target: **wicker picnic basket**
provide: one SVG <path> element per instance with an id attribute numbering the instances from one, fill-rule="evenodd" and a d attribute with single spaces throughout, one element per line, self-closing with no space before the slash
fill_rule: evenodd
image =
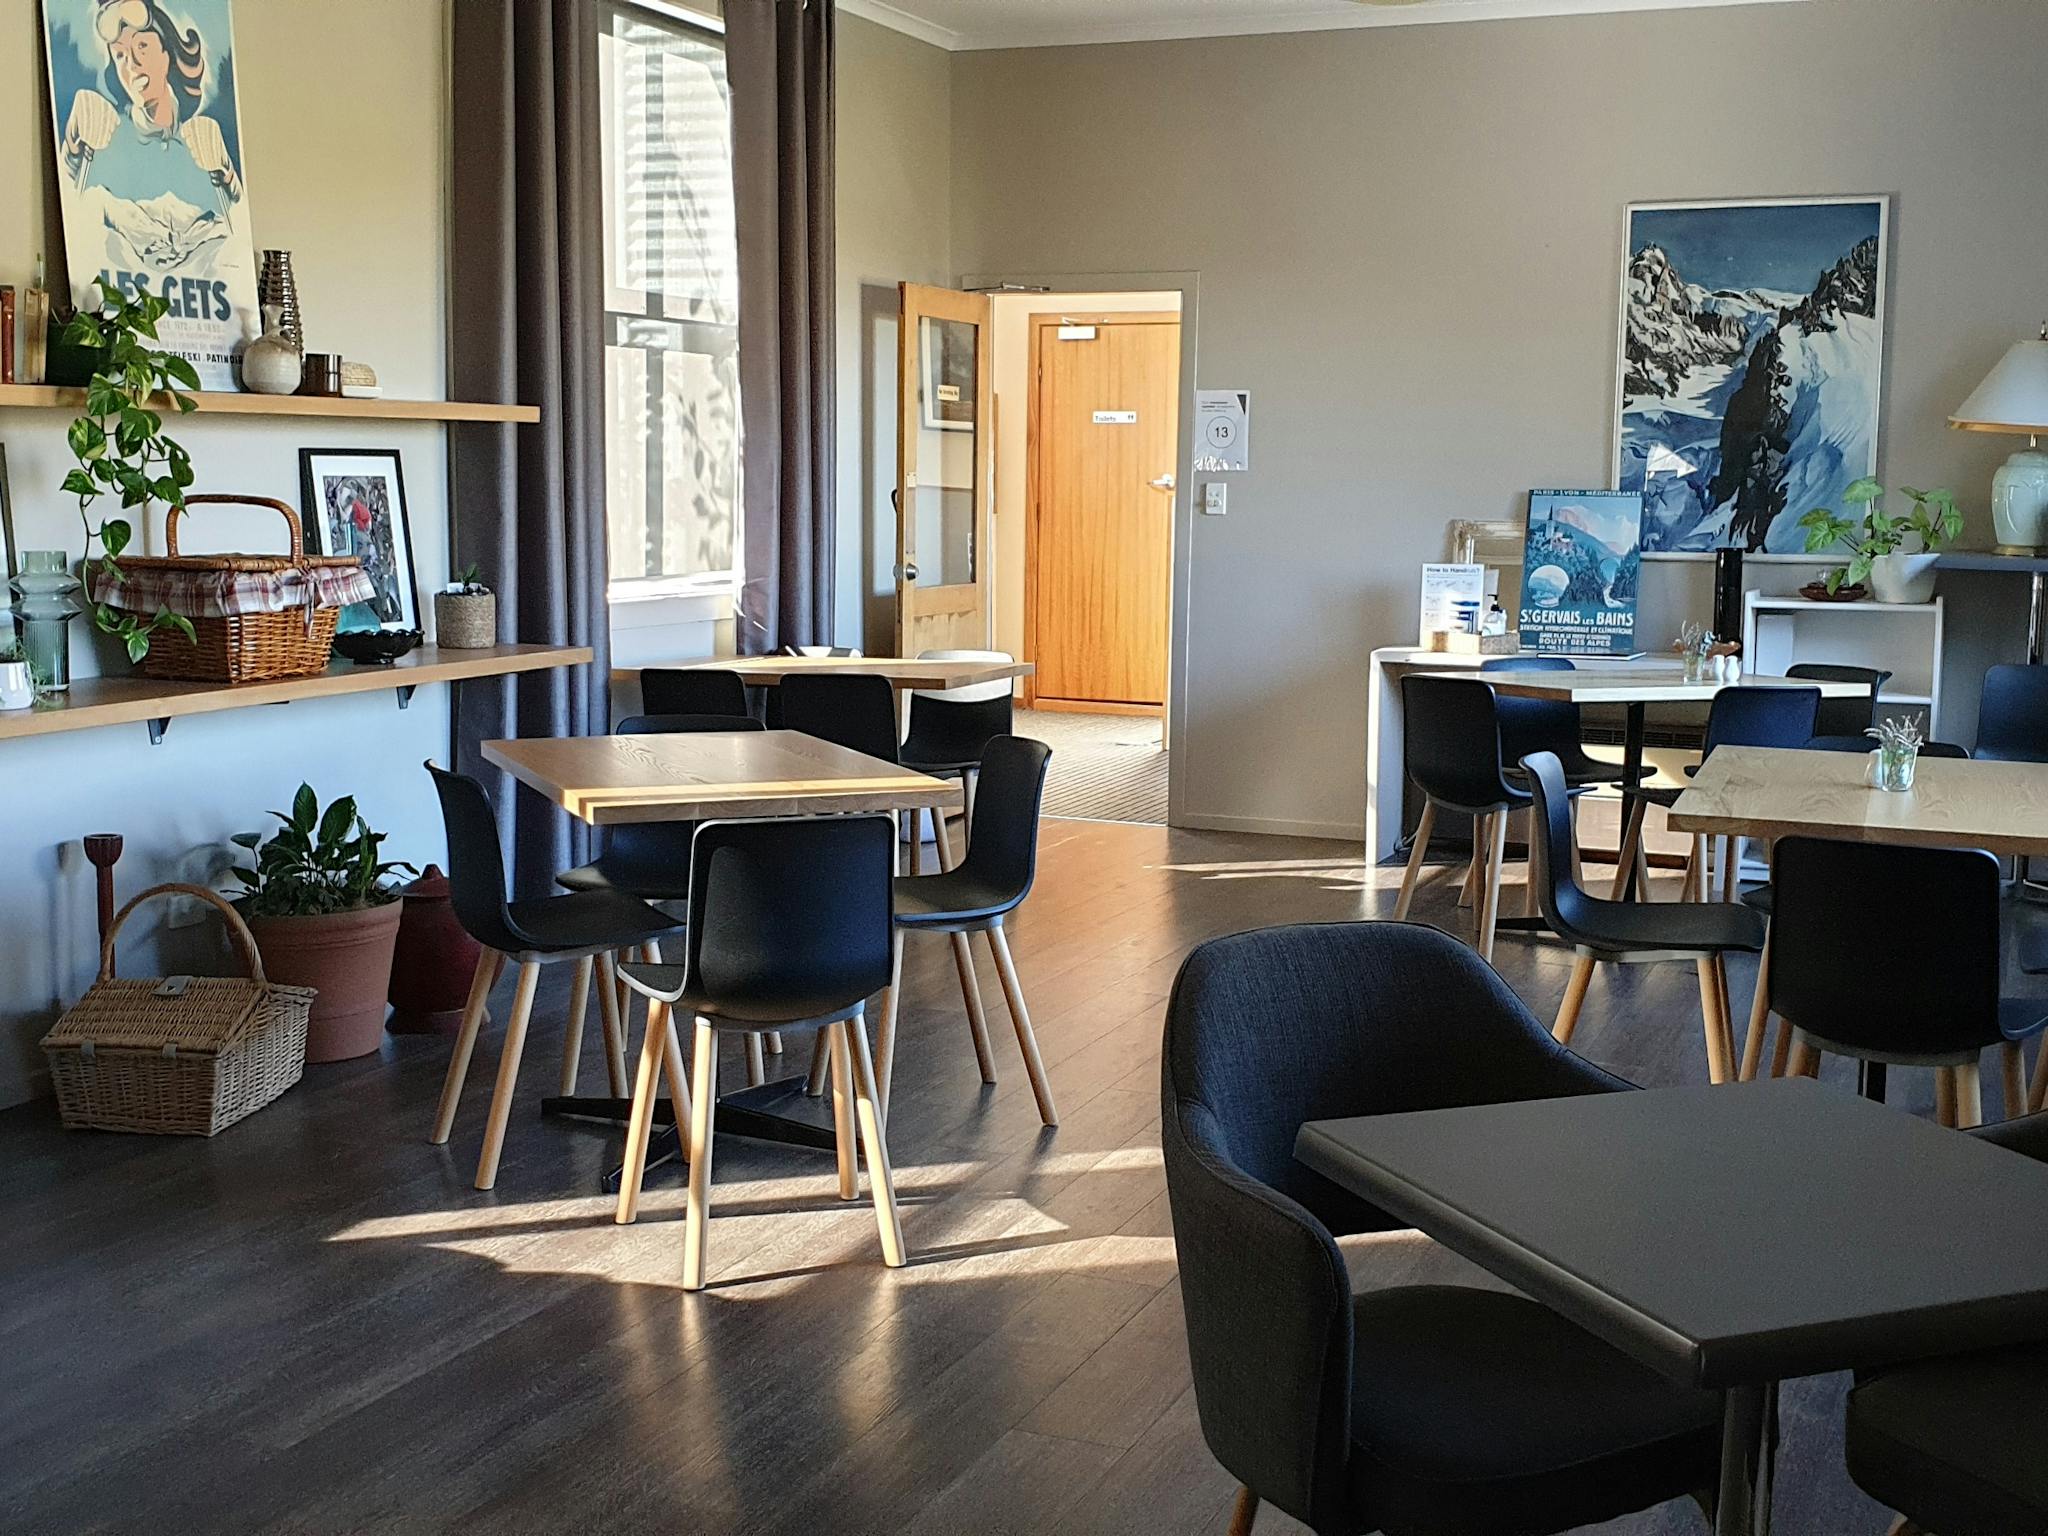
<path id="1" fill-rule="evenodd" d="M 229 494 L 189 495 L 185 505 L 240 505 L 268 507 L 286 519 L 290 552 L 284 556 L 255 556 L 238 553 L 183 557 L 178 549 L 179 508 L 170 509 L 165 524 L 166 557 L 122 557 L 118 576 L 95 569 L 91 582 L 91 598 L 121 610 L 152 616 L 162 606 L 192 622 L 197 640 L 168 629 L 157 630 L 139 667 L 144 676 L 169 680 L 242 682 L 312 675 L 327 668 L 342 606 L 374 598 L 375 590 L 356 556 L 307 556 L 300 517 L 288 504 L 273 499 Z"/>
<path id="2" fill-rule="evenodd" d="M 186 884 L 165 884 L 144 891 L 124 907 L 106 932 L 97 980 L 42 1041 L 65 1128 L 211 1136 L 279 1096 L 302 1077 L 312 989 L 269 984 L 252 934 L 234 909 L 214 891 Z M 116 979 L 113 947 L 121 926 L 142 902 L 173 894 L 198 898 L 220 909 L 248 978 Z"/>

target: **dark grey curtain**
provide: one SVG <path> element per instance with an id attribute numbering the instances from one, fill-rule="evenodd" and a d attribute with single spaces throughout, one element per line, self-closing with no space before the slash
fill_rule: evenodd
<path id="1" fill-rule="evenodd" d="M 741 651 L 751 654 L 833 640 L 835 463 L 833 66 L 834 22 L 831 0 L 725 0 L 728 75 L 731 84 L 739 271 L 739 360 L 744 427 L 743 484 L 746 577 L 737 625 Z"/>
<path id="2" fill-rule="evenodd" d="M 511 861 L 513 885 L 522 894 L 545 894 L 558 871 L 587 858 L 587 829 L 482 764 L 478 745 L 488 739 L 601 733 L 609 728 L 609 663 L 604 506 L 601 196 L 596 17 L 588 0 L 458 0 L 452 22 L 451 383 L 457 398 L 535 404 L 542 418 L 537 425 L 461 424 L 452 429 L 454 566 L 475 563 L 498 595 L 500 641 L 594 647 L 594 665 L 460 685 L 456 714 L 455 761 L 492 786 Z"/>

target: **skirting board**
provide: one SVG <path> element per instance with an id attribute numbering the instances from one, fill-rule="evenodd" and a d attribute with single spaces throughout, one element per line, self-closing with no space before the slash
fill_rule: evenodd
<path id="1" fill-rule="evenodd" d="M 1364 835 L 1363 822 L 1327 822 L 1185 813 L 1170 822 L 1178 828 L 1362 842 Z"/>

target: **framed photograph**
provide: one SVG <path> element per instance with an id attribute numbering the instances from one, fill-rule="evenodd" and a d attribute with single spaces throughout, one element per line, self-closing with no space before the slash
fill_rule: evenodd
<path id="1" fill-rule="evenodd" d="M 303 517 L 309 550 L 322 555 L 357 555 L 376 588 L 376 597 L 362 606 L 380 629 L 420 629 L 419 601 L 400 457 L 398 450 L 301 449 Z M 352 611 L 344 613 L 344 627 L 349 627 Z"/>
<path id="2" fill-rule="evenodd" d="M 920 348 L 923 373 L 920 389 L 922 424 L 927 429 L 972 432 L 975 426 L 977 386 L 977 328 L 972 323 L 925 315 L 921 320 L 923 331 Z"/>
<path id="3" fill-rule="evenodd" d="M 5 445 L 0 443 L 0 587 L 19 574 L 19 555 L 14 526 L 10 482 Z"/>
<path id="4" fill-rule="evenodd" d="M 1633 653 L 1640 570 L 1640 531 L 1644 498 L 1637 492 L 1540 490 L 1530 492 L 1519 625 L 1524 648 L 1555 655 L 1629 655 Z"/>
<path id="5" fill-rule="evenodd" d="M 1841 508 L 1841 491 L 1876 468 L 1885 321 L 1889 200 L 1882 196 L 1632 204 L 1627 210 L 1618 335 L 1614 484 L 1643 496 L 1642 552 L 1704 554 L 1725 546 L 1763 555 L 1802 555 L 1801 517 L 1816 507 Z"/>

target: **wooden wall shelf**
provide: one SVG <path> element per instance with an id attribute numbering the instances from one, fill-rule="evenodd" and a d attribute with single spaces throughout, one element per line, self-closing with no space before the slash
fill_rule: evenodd
<path id="1" fill-rule="evenodd" d="M 535 423 L 540 420 L 538 406 L 448 401 L 421 401 L 386 398 L 364 399 L 341 397 L 278 396 L 233 392 L 192 392 L 199 413 L 341 419 Z M 67 386 L 0 384 L 0 408 L 50 408 L 76 411 L 84 405 L 84 389 Z"/>
<path id="2" fill-rule="evenodd" d="M 0 714 L 0 741 L 121 724 L 147 724 L 152 743 L 160 742 L 170 720 L 182 716 L 323 697 L 392 690 L 404 709 L 418 686 L 586 664 L 594 659 L 591 648 L 508 644 L 485 649 L 442 649 L 426 645 L 388 666 L 360 666 L 338 659 L 317 676 L 239 684 L 158 681 L 134 675 L 76 680 L 62 703 Z"/>

